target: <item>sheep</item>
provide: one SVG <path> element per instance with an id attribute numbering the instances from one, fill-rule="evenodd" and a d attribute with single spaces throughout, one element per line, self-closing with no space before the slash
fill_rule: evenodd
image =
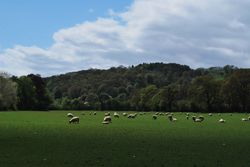
<path id="1" fill-rule="evenodd" d="M 218 122 L 221 123 L 225 123 L 227 121 L 221 118 Z"/>
<path id="2" fill-rule="evenodd" d="M 249 122 L 250 120 L 250 115 L 248 118 Z"/>
<path id="3" fill-rule="evenodd" d="M 127 113 L 123 113 L 123 116 L 127 116 Z"/>
<path id="4" fill-rule="evenodd" d="M 207 114 L 210 116 L 212 116 L 212 113 Z"/>
<path id="5" fill-rule="evenodd" d="M 171 122 L 173 122 L 177 121 L 177 118 L 175 118 L 171 115 L 168 116 L 168 117 Z"/>
<path id="6" fill-rule="evenodd" d="M 240 120 L 245 121 L 249 121 L 249 119 L 247 118 L 243 118 Z"/>
<path id="7" fill-rule="evenodd" d="M 157 119 L 157 115 L 154 114 L 152 117 L 155 121 Z"/>
<path id="8" fill-rule="evenodd" d="M 105 116 L 102 123 L 105 124 L 113 123 L 112 122 L 111 116 Z"/>
<path id="9" fill-rule="evenodd" d="M 92 115 L 92 112 L 89 112 L 89 115 Z"/>
<path id="10" fill-rule="evenodd" d="M 67 117 L 72 118 L 75 116 L 71 113 L 69 113 L 68 112 Z"/>
<path id="11" fill-rule="evenodd" d="M 196 116 L 192 116 L 192 120 L 195 122 L 201 122 L 205 119 L 204 118 L 203 116 L 199 116 L 198 119 Z"/>
<path id="12" fill-rule="evenodd" d="M 119 118 L 119 114 L 116 112 L 115 111 L 114 116 L 115 118 Z"/>
<path id="13" fill-rule="evenodd" d="M 159 115 L 159 112 L 156 112 L 155 115 Z"/>
<path id="14" fill-rule="evenodd" d="M 177 120 L 178 119 L 173 117 L 172 121 L 174 122 L 177 121 Z"/>
<path id="15" fill-rule="evenodd" d="M 203 121 L 204 119 L 204 117 L 203 116 L 199 116 L 198 118 Z"/>
<path id="16" fill-rule="evenodd" d="M 79 117 L 74 117 L 70 119 L 69 121 L 70 125 L 72 123 L 76 124 L 75 123 L 79 124 L 79 119 L 80 121 Z"/>
<path id="17" fill-rule="evenodd" d="M 189 116 L 191 114 L 187 113 L 186 112 L 186 116 Z"/>
<path id="18" fill-rule="evenodd" d="M 106 114 L 105 112 L 105 116 L 110 116 L 110 112 L 107 112 Z"/>
<path id="19" fill-rule="evenodd" d="M 129 114 L 127 117 L 127 118 L 132 119 L 134 119 L 137 115 L 137 113 L 133 114 Z"/>
<path id="20" fill-rule="evenodd" d="M 187 121 L 189 118 L 189 116 L 186 116 Z"/>
<path id="21" fill-rule="evenodd" d="M 93 115 L 97 115 L 97 112 L 94 112 Z"/>

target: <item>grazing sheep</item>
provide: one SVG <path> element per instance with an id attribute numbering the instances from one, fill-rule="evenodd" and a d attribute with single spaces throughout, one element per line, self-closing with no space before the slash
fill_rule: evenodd
<path id="1" fill-rule="evenodd" d="M 110 116 L 110 112 L 107 112 L 106 114 L 105 112 L 105 116 Z"/>
<path id="2" fill-rule="evenodd" d="M 116 112 L 115 111 L 114 116 L 115 118 L 119 118 L 119 114 Z"/>
<path id="3" fill-rule="evenodd" d="M 75 116 L 71 113 L 69 113 L 68 112 L 67 117 L 72 118 Z"/>
<path id="4" fill-rule="evenodd" d="M 97 112 L 94 112 L 93 115 L 97 115 Z"/>
<path id="5" fill-rule="evenodd" d="M 177 120 L 177 118 L 175 118 L 171 115 L 168 115 L 169 120 L 172 122 L 178 121 Z"/>
<path id="6" fill-rule="evenodd" d="M 75 123 L 79 124 L 79 119 L 80 121 L 79 117 L 74 117 L 69 120 L 70 125 L 72 123 L 77 124 Z"/>
<path id="7" fill-rule="evenodd" d="M 137 115 L 137 113 L 133 114 L 129 114 L 127 117 L 127 118 L 132 119 L 134 119 Z"/>
<path id="8" fill-rule="evenodd" d="M 249 122 L 250 120 L 250 115 L 248 118 Z"/>
<path id="9" fill-rule="evenodd" d="M 204 117 L 203 116 L 199 116 L 198 119 L 196 116 L 192 116 L 192 120 L 195 122 L 200 122 L 204 121 Z"/>
<path id="10" fill-rule="evenodd" d="M 157 119 L 157 115 L 153 115 L 152 117 L 155 121 Z"/>
<path id="11" fill-rule="evenodd" d="M 127 113 L 123 113 L 123 116 L 127 116 Z"/>
<path id="12" fill-rule="evenodd" d="M 177 121 L 177 120 L 178 119 L 173 117 L 172 121 L 174 122 Z"/>
<path id="13" fill-rule="evenodd" d="M 240 120 L 245 121 L 249 121 L 249 119 L 247 118 L 243 118 Z"/>
<path id="14" fill-rule="evenodd" d="M 102 123 L 105 124 L 113 123 L 112 122 L 111 116 L 105 116 Z"/>
<path id="15" fill-rule="evenodd" d="M 204 117 L 203 116 L 199 116 L 198 118 L 203 121 L 204 119 Z"/>
<path id="16" fill-rule="evenodd" d="M 212 116 L 212 113 L 207 114 L 210 116 Z"/>
<path id="17" fill-rule="evenodd" d="M 227 121 L 221 118 L 218 122 L 221 123 L 225 123 Z"/>
<path id="18" fill-rule="evenodd" d="M 156 112 L 155 115 L 159 115 L 159 112 Z"/>

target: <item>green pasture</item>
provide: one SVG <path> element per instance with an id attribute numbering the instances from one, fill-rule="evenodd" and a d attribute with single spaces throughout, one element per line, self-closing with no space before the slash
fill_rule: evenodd
<path id="1" fill-rule="evenodd" d="M 143 167 L 250 167 L 250 121 L 246 122 L 241 121 L 241 118 L 246 118 L 250 115 L 242 114 L 220 114 L 222 115 L 215 114 L 211 117 L 206 114 L 201 114 L 205 117 L 205 121 L 201 123 L 194 123 L 191 119 L 187 120 L 184 113 L 175 113 L 174 116 L 179 120 L 176 122 L 170 122 L 166 116 L 158 116 L 157 120 L 152 119 L 153 112 L 145 115 L 139 115 L 134 119 L 129 119 L 125 117 L 120 112 L 120 118 L 116 119 L 112 117 L 112 123 L 108 125 L 104 125 L 101 123 L 104 117 L 104 112 L 97 112 L 97 115 L 89 115 L 89 112 L 85 111 L 85 115 L 81 115 L 82 112 L 70 111 L 72 113 L 80 117 L 80 124 L 69 124 L 67 116 L 68 111 L 55 111 L 51 112 L 0 112 L 0 167 L 107 167 L 132 167 L 136 166 Z M 217 122 L 221 118 L 225 119 L 226 123 L 222 124 Z"/>

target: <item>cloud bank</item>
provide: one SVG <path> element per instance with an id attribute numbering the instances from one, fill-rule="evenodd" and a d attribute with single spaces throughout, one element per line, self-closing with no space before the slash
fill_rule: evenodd
<path id="1" fill-rule="evenodd" d="M 99 18 L 93 22 L 85 22 L 66 29 L 62 29 L 54 33 L 53 37 L 54 41 L 53 45 L 48 48 L 41 48 L 38 46 L 23 46 L 19 45 L 8 49 L 3 50 L 0 54 L 0 70 L 4 70 L 16 75 L 23 75 L 31 73 L 38 73 L 46 76 L 85 69 L 94 68 L 108 68 L 113 66 L 138 64 L 144 62 L 174 62 L 189 65 L 194 68 L 200 67 L 217 66 L 222 66 L 228 64 L 232 64 L 241 67 L 250 67 L 250 61 L 250 1 L 246 0 L 239 1 L 233 0 L 169 0 L 135 0 L 125 12 L 119 13 L 109 10 L 110 16 L 106 18 Z"/>

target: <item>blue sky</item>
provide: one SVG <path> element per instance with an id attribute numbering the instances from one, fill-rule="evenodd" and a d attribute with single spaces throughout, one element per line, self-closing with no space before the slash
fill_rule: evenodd
<path id="1" fill-rule="evenodd" d="M 131 4 L 132 0 L 39 0 L 2 0 L 0 3 L 0 39 L 1 49 L 12 47 L 17 44 L 26 45 L 37 45 L 41 47 L 47 47 L 51 45 L 53 41 L 51 37 L 52 37 L 53 33 L 62 28 L 70 27 L 83 22 L 87 20 L 92 21 L 99 17 L 107 17 L 109 8 L 115 11 L 123 11 Z"/>
<path id="2" fill-rule="evenodd" d="M 152 62 L 176 63 L 188 65 L 193 68 L 231 65 L 250 68 L 250 0 L 244 0 L 132 0 L 29 0 L 5 0 L 0 2 L 0 70 L 19 76 L 33 73 L 48 76 L 91 68 L 98 68 L 105 69 L 116 66 L 122 65 L 126 66 Z"/>

